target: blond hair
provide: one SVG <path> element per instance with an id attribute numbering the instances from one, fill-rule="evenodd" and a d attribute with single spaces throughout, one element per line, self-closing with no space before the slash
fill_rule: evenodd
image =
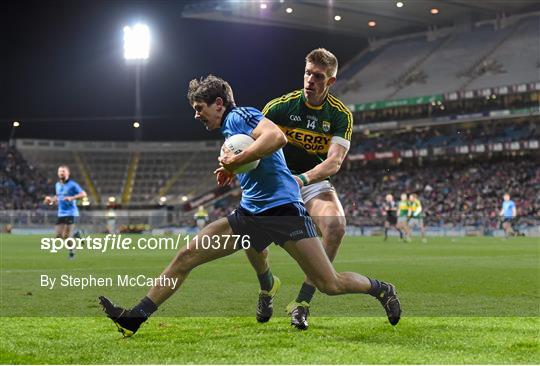
<path id="1" fill-rule="evenodd" d="M 307 62 L 323 66 L 327 69 L 327 76 L 335 77 L 337 75 L 338 65 L 338 61 L 335 55 L 330 52 L 324 48 L 318 48 L 311 51 L 306 57 L 306 64 Z"/>

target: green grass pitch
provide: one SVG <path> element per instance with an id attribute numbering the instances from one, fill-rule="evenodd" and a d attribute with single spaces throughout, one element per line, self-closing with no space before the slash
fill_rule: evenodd
<path id="1" fill-rule="evenodd" d="M 301 333 L 290 327 L 283 308 L 295 297 L 302 279 L 298 266 L 279 248 L 272 246 L 270 258 L 273 273 L 281 278 L 283 285 L 275 304 L 276 315 L 268 324 L 258 324 L 253 316 L 259 285 L 243 254 L 239 253 L 195 269 L 179 292 L 174 296 L 131 339 L 122 339 L 113 324 L 101 314 L 96 297 L 103 293 L 121 305 L 132 306 L 147 292 L 145 287 L 63 288 L 47 289 L 40 286 L 40 275 L 113 276 L 120 274 L 157 276 L 173 255 L 175 251 L 119 251 L 103 253 L 79 251 L 75 260 L 68 260 L 66 251 L 53 254 L 39 250 L 39 236 L 1 236 L 0 247 L 0 315 L 0 363 L 42 364 L 181 363 L 227 364 L 232 363 L 261 364 L 275 363 L 296 364 L 383 364 L 387 363 L 472 364 L 540 364 L 540 241 L 536 238 L 518 238 L 510 240 L 495 238 L 431 238 L 426 245 L 417 241 L 406 245 L 393 238 L 384 243 L 380 237 L 346 238 L 335 262 L 338 271 L 349 270 L 390 281 L 396 285 L 404 310 L 403 318 L 396 328 L 389 325 L 378 302 L 365 294 L 333 297 L 317 294 L 313 302 L 309 330 Z"/>

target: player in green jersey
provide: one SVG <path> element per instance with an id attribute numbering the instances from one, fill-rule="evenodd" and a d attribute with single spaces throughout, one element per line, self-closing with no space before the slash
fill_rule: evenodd
<path id="1" fill-rule="evenodd" d="M 412 230 L 412 227 L 418 227 L 420 230 L 422 243 L 426 243 L 427 241 L 425 237 L 425 231 L 423 219 L 423 214 L 422 207 L 421 203 L 416 194 L 409 194 L 409 209 L 408 218 L 409 226 Z"/>
<path id="2" fill-rule="evenodd" d="M 330 88 L 335 82 L 338 66 L 337 58 L 328 50 L 320 48 L 312 51 L 306 56 L 303 88 L 269 101 L 263 110 L 263 114 L 277 124 L 287 136 L 288 143 L 283 149 L 288 167 L 294 175 L 302 191 L 302 197 L 306 207 L 321 234 L 326 253 L 331 261 L 335 258 L 345 232 L 346 221 L 344 211 L 334 188 L 328 179 L 338 172 L 350 146 L 353 123 L 352 114 L 342 102 L 328 92 Z M 307 329 L 310 303 L 315 292 L 315 288 L 312 281 L 306 277 L 296 299 L 287 306 L 287 310 L 291 317 L 291 324 L 300 329 Z M 268 252 L 259 253 L 248 251 L 248 256 L 260 279 L 270 276 L 266 259 Z M 266 314 L 272 313 L 261 308 L 262 301 L 260 296 L 258 311 Z M 269 320 L 268 315 L 261 319 L 258 315 L 257 319 Z M 263 299 L 270 308 L 272 303 Z"/>
<path id="3" fill-rule="evenodd" d="M 410 228 L 408 224 L 409 212 L 409 204 L 408 197 L 406 193 L 401 193 L 400 200 L 398 206 L 398 222 L 396 227 L 404 233 L 404 240 L 410 243 L 411 239 L 411 233 Z"/>
<path id="4" fill-rule="evenodd" d="M 199 230 L 201 230 L 205 227 L 208 222 L 209 218 L 209 214 L 208 213 L 205 209 L 203 205 L 199 205 L 197 212 L 194 214 L 194 218 L 196 222 L 196 224 Z"/>

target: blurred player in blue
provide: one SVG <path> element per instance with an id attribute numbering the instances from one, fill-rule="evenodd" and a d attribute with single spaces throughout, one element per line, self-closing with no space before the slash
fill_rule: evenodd
<path id="1" fill-rule="evenodd" d="M 221 166 L 215 172 L 219 186 L 227 184 L 235 177 L 232 171 L 245 164 L 260 159 L 257 169 L 237 175 L 242 189 L 241 205 L 227 217 L 213 222 L 204 227 L 190 243 L 180 250 L 172 261 L 161 274 L 159 278 L 178 279 L 178 286 L 160 283 L 150 289 L 146 296 L 131 310 L 114 305 L 107 297 L 100 296 L 100 302 L 107 316 L 112 319 L 124 336 L 132 336 L 156 309 L 175 293 L 193 269 L 202 264 L 231 254 L 243 248 L 226 243 L 232 235 L 249 236 L 250 250 L 261 252 L 273 242 L 281 246 L 294 258 L 320 291 L 329 295 L 360 293 L 369 294 L 380 301 L 392 325 L 398 324 L 401 314 L 401 307 L 393 285 L 352 272 L 336 272 L 326 254 L 317 234 L 315 226 L 301 199 L 299 186 L 287 166 L 281 149 L 287 142 L 285 135 L 272 121 L 264 117 L 257 109 L 249 107 L 236 107 L 231 87 L 227 82 L 211 75 L 203 79 L 190 81 L 188 99 L 195 112 L 195 118 L 203 123 L 208 131 L 218 129 L 226 138 L 236 134 L 250 135 L 255 141 L 247 148 L 236 155 L 225 149 L 219 159 Z M 258 318 L 261 310 L 272 312 L 272 300 L 280 284 L 278 278 L 273 276 L 268 268 L 266 275 L 273 281 L 262 296 L 266 301 L 259 303 Z M 208 250 L 198 246 L 198 241 L 206 237 L 211 238 L 213 245 Z"/>
<path id="2" fill-rule="evenodd" d="M 81 188 L 79 184 L 70 178 L 70 172 L 69 167 L 65 165 L 58 166 L 58 181 L 55 185 L 55 196 L 45 196 L 45 203 L 50 205 L 54 204 L 58 204 L 58 218 L 56 224 L 55 231 L 56 237 L 64 239 L 68 238 L 72 235 L 76 219 L 80 215 L 77 206 L 77 200 L 81 199 L 87 196 L 86 192 Z M 74 249 L 69 249 L 69 258 L 74 258 Z"/>
<path id="3" fill-rule="evenodd" d="M 520 233 L 512 227 L 514 226 L 517 215 L 517 210 L 514 201 L 510 199 L 509 193 L 505 193 L 503 197 L 503 201 L 501 210 L 499 214 L 501 218 L 503 228 L 505 232 L 505 237 L 507 238 L 510 236 L 516 236 Z"/>

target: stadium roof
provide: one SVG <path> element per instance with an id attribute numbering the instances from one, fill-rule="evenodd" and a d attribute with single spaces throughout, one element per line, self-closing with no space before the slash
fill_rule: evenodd
<path id="1" fill-rule="evenodd" d="M 540 3 L 535 0 L 484 0 L 480 1 L 462 0 L 325 0 L 259 0 L 245 1 L 231 0 L 211 1 L 207 0 L 186 4 L 183 11 L 183 17 L 188 18 L 283 27 L 310 30 L 327 31 L 363 37 L 388 37 L 406 33 L 424 31 L 432 26 L 443 27 L 462 22 L 492 19 L 501 14 L 511 15 L 540 9 Z M 432 9 L 437 9 L 437 13 L 432 15 Z M 372 21 L 376 22 L 375 26 L 368 25 Z M 396 6 L 398 2 L 402 3 L 401 7 Z M 339 21 L 335 20 L 336 15 L 340 17 Z"/>

